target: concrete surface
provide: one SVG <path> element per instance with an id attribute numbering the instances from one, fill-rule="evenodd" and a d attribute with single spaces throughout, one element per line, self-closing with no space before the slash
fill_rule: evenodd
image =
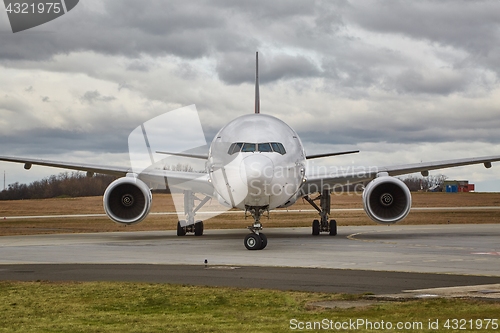
<path id="1" fill-rule="evenodd" d="M 438 290 L 430 291 L 424 289 L 464 286 L 477 289 L 452 291 L 458 295 L 497 297 L 498 293 L 493 285 L 500 283 L 500 225 L 466 225 L 386 226 L 376 226 L 340 227 L 337 237 L 324 235 L 313 237 L 310 228 L 264 229 L 270 243 L 263 251 L 249 251 L 244 248 L 243 239 L 248 230 L 206 230 L 204 237 L 176 237 L 175 231 L 72 234 L 0 237 L 0 280 L 21 280 L 136 281 L 182 283 L 197 285 L 248 287 L 294 290 L 360 293 L 370 292 L 379 295 L 404 294 L 404 298 L 444 294 Z M 469 287 L 475 285 L 492 285 L 489 287 Z"/>

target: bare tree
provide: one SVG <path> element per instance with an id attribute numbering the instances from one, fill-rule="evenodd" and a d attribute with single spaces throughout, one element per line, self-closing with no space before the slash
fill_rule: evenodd
<path id="1" fill-rule="evenodd" d="M 187 172 L 194 172 L 194 168 L 188 164 L 184 164 L 178 163 L 175 165 L 168 165 L 164 166 L 164 170 L 174 171 Z"/>
<path id="2" fill-rule="evenodd" d="M 102 195 L 107 187 L 117 177 L 97 174 L 91 177 L 87 177 L 85 173 L 77 172 L 70 173 L 67 172 L 45 178 L 39 181 L 35 181 L 28 185 L 17 183 L 9 184 L 7 189 L 0 193 L 0 200 L 40 199 L 58 197 L 69 197 L 92 196 Z"/>
<path id="3" fill-rule="evenodd" d="M 442 191 L 444 182 L 448 177 L 444 175 L 440 174 L 438 175 L 431 175 L 426 177 L 411 175 L 401 179 L 408 187 L 412 191 Z"/>

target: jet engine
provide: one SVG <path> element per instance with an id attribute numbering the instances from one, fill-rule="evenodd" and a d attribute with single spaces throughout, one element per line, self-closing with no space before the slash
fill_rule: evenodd
<path id="1" fill-rule="evenodd" d="M 104 193 L 103 202 L 105 211 L 109 218 L 120 224 L 131 225 L 142 221 L 149 213 L 152 202 L 152 195 L 148 186 L 142 181 L 134 177 L 123 177 L 116 180 L 109 185 Z"/>
<path id="2" fill-rule="evenodd" d="M 393 224 L 405 218 L 409 213 L 411 206 L 411 195 L 407 186 L 400 180 L 396 178 L 388 176 L 381 176 L 370 182 L 365 188 L 363 195 L 363 203 L 365 212 L 373 221 L 384 224 Z"/>

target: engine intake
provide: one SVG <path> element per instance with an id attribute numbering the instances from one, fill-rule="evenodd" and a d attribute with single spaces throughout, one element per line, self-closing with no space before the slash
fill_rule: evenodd
<path id="1" fill-rule="evenodd" d="M 109 185 L 104 193 L 103 202 L 106 214 L 114 221 L 121 224 L 131 225 L 142 221 L 149 213 L 152 201 L 152 195 L 150 190 L 146 184 L 140 180 L 134 177 L 123 177 L 116 180 Z"/>
<path id="2" fill-rule="evenodd" d="M 363 203 L 366 214 L 375 222 L 386 224 L 393 224 L 405 218 L 409 213 L 411 206 L 411 194 L 407 186 L 400 180 L 396 178 L 388 176 L 383 176 L 375 179 L 367 185 L 363 193 Z"/>

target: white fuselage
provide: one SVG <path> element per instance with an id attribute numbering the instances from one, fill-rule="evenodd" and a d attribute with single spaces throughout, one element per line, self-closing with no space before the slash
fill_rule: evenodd
<path id="1" fill-rule="evenodd" d="M 207 166 L 210 178 L 220 202 L 227 206 L 243 209 L 251 207 L 259 207 L 271 209 L 282 206 L 288 206 L 296 201 L 299 189 L 304 180 L 305 170 L 305 154 L 302 143 L 294 130 L 282 121 L 272 116 L 261 114 L 250 114 L 235 119 L 222 128 L 217 134 L 211 144 Z"/>

